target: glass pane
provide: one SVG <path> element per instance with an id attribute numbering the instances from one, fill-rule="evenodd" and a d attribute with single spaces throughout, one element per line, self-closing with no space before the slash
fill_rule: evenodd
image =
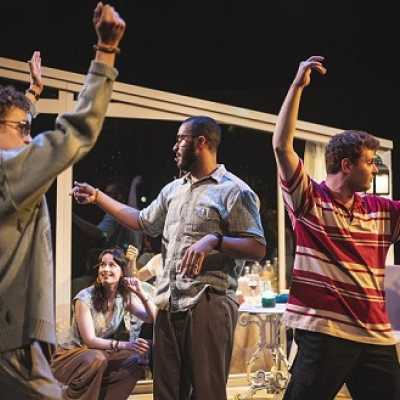
<path id="1" fill-rule="evenodd" d="M 105 122 L 103 131 L 94 149 L 74 167 L 74 180 L 90 183 L 104 191 L 110 182 L 120 182 L 123 189 L 122 200 L 126 201 L 132 178 L 138 175 L 142 176 L 142 183 L 138 186 L 137 201 L 138 208 L 145 207 L 157 196 L 163 186 L 172 180 L 178 175 L 172 150 L 180 123 L 150 120 L 135 120 L 108 118 Z M 224 125 L 222 129 L 222 140 L 218 158 L 219 162 L 225 164 L 226 168 L 249 184 L 260 198 L 262 220 L 268 243 L 268 257 L 272 259 L 276 253 L 277 242 L 276 233 L 276 166 L 271 144 L 271 134 L 240 127 Z M 73 209 L 75 222 L 73 226 L 73 238 L 72 242 L 73 256 L 72 272 L 73 278 L 73 295 L 85 285 L 89 286 L 94 280 L 93 268 L 99 249 L 104 246 L 104 241 L 92 237 L 76 223 L 76 216 L 98 228 L 105 215 L 98 207 L 73 204 Z M 243 358 L 240 362 L 232 365 L 232 372 L 244 372 Z M 122 247 L 127 243 L 119 243 Z"/>
<path id="2" fill-rule="evenodd" d="M 180 123 L 174 122 L 107 118 L 101 135 L 94 149 L 74 167 L 74 180 L 89 183 L 103 190 L 112 182 L 117 182 L 122 189 L 121 198 L 126 201 L 132 179 L 137 175 L 142 176 L 142 183 L 138 186 L 137 201 L 138 209 L 148 205 L 157 195 L 163 186 L 176 177 L 178 173 L 174 160 L 172 149 L 177 131 Z M 223 136 L 219 154 L 219 162 L 225 164 L 228 169 L 249 184 L 256 192 L 260 198 L 262 220 L 268 242 L 268 257 L 272 259 L 276 253 L 276 234 L 272 233 L 276 230 L 276 167 L 271 145 L 271 135 L 235 126 L 222 126 Z M 74 278 L 84 275 L 95 262 L 90 249 L 101 247 L 101 241 L 91 238 L 79 224 L 73 224 L 73 257 L 72 274 Z M 100 223 L 104 215 L 100 208 L 73 204 L 74 214 L 96 226 Z M 87 266 L 85 265 L 88 258 L 93 257 Z M 126 243 L 120 243 L 121 247 L 126 247 Z"/>
<path id="3" fill-rule="evenodd" d="M 175 178 L 178 172 L 175 166 L 172 148 L 179 123 L 172 122 L 163 122 L 144 120 L 135 120 L 107 118 L 104 124 L 102 133 L 94 149 L 74 167 L 73 179 L 82 182 L 86 182 L 105 191 L 118 200 L 127 203 L 132 180 L 136 176 L 141 176 L 141 182 L 136 185 L 136 203 L 135 207 L 140 209 L 146 206 L 156 197 L 163 186 Z M 133 244 L 137 247 L 145 246 L 143 250 L 147 253 L 151 252 L 150 247 L 154 247 L 154 251 L 159 250 L 159 240 L 152 240 L 148 244 L 147 237 L 143 245 L 143 237 L 138 237 L 105 215 L 98 207 L 77 205 L 74 201 L 73 208 L 72 273 L 73 279 L 92 274 L 100 249 L 116 245 L 126 250 L 129 244 Z M 94 231 L 83 225 L 79 219 L 92 224 Z M 151 254 L 146 254 L 141 262 L 149 258 Z M 73 289 L 73 295 L 82 285 L 78 287 Z M 104 239 L 104 235 L 108 235 L 109 239 Z"/>

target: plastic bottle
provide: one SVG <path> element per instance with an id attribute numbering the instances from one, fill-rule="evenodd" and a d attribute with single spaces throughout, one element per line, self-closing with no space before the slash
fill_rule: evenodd
<path id="1" fill-rule="evenodd" d="M 263 307 L 274 307 L 276 302 L 275 303 L 276 293 L 273 287 L 274 273 L 273 266 L 270 260 L 266 260 L 266 261 L 262 268 L 261 274 L 262 284 L 261 303 Z"/>
<path id="2" fill-rule="evenodd" d="M 262 268 L 259 262 L 255 261 L 251 266 L 251 273 L 254 274 L 261 275 L 262 269 Z"/>
<path id="3" fill-rule="evenodd" d="M 248 280 L 250 272 L 250 268 L 249 266 L 245 266 L 244 270 L 244 274 L 238 278 L 238 284 L 237 295 L 245 296 L 249 296 L 250 294 L 250 289 L 248 284 Z"/>
<path id="4" fill-rule="evenodd" d="M 277 293 L 279 292 L 279 278 L 278 280 L 279 275 L 279 271 L 278 258 L 274 256 L 272 266 L 272 271 L 273 275 L 271 279 L 271 282 L 272 288 L 276 294 Z"/>
<path id="5" fill-rule="evenodd" d="M 270 260 L 266 260 L 265 264 L 262 267 L 261 274 L 260 272 L 261 279 L 263 282 L 267 282 L 271 283 L 273 276 L 273 272 L 271 262 Z"/>

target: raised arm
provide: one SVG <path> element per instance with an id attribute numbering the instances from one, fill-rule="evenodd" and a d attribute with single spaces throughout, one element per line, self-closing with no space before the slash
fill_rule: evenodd
<path id="1" fill-rule="evenodd" d="M 128 264 L 126 270 L 127 270 L 126 275 L 129 277 L 136 277 L 137 275 L 137 265 L 136 265 L 138 254 L 139 256 L 139 251 L 136 247 L 131 244 L 129 244 L 127 249 L 125 255 L 128 261 Z"/>
<path id="2" fill-rule="evenodd" d="M 115 60 L 115 55 L 120 52 L 118 46 L 125 30 L 125 23 L 116 11 L 110 6 L 99 2 L 94 10 L 93 19 L 93 24 L 95 28 L 98 40 L 96 46 L 96 51 L 95 60 L 101 62 L 110 66 L 114 66 Z M 37 102 L 43 90 L 44 86 L 42 79 L 41 62 L 41 56 L 40 51 L 34 51 L 32 58 L 28 61 L 30 72 L 30 85 L 26 93 L 26 97 L 34 104 Z"/>
<path id="3" fill-rule="evenodd" d="M 144 291 L 140 282 L 137 278 L 131 277 L 126 277 L 122 279 L 124 285 L 132 294 L 131 301 L 128 305 L 128 308 L 131 313 L 142 320 L 150 323 L 154 322 L 156 317 L 157 309 L 152 300 Z"/>
<path id="4" fill-rule="evenodd" d="M 38 135 L 25 146 L 20 148 L 17 152 L 3 153 L 3 167 L 7 176 L 8 184 L 13 187 L 12 194 L 12 201 L 0 208 L 0 214 L 7 214 L 10 207 L 22 209 L 34 206 L 37 202 L 41 201 L 42 195 L 46 192 L 57 175 L 67 168 L 81 159 L 94 145 L 101 130 L 105 115 L 112 92 L 113 82 L 117 75 L 117 70 L 111 68 L 114 63 L 115 53 L 112 47 L 106 49 L 98 44 L 95 59 L 91 64 L 83 87 L 81 91 L 74 111 L 62 114 L 57 117 L 54 129 Z M 98 43 L 116 47 L 119 43 L 126 25 L 113 8 L 99 2 L 94 15 L 95 28 L 98 36 Z M 40 55 L 35 52 L 30 64 L 32 80 L 35 85 L 40 80 Z M 28 92 L 27 96 L 35 96 Z"/>
<path id="5" fill-rule="evenodd" d="M 279 170 L 283 179 L 288 180 L 292 177 L 298 165 L 299 158 L 293 147 L 293 143 L 302 92 L 304 88 L 310 84 L 311 80 L 311 71 L 315 70 L 323 75 L 327 72 L 321 61 L 325 59 L 320 56 L 312 56 L 305 61 L 301 62 L 298 71 L 294 80 L 290 87 L 279 113 L 278 118 L 273 135 L 273 147 Z"/>
<path id="6" fill-rule="evenodd" d="M 125 22 L 114 9 L 114 8 L 108 5 L 103 5 L 103 3 L 99 2 L 94 10 L 93 19 L 93 24 L 95 28 L 98 40 L 95 47 L 96 51 L 95 60 L 113 67 L 115 60 L 115 56 L 120 52 L 119 45 L 121 39 L 122 39 L 125 29 Z"/>
<path id="7" fill-rule="evenodd" d="M 39 51 L 34 51 L 32 58 L 28 62 L 29 67 L 30 71 L 30 85 L 28 89 L 24 95 L 29 99 L 32 104 L 35 104 L 38 100 L 42 92 L 44 87 L 42 79 L 41 62 L 41 56 Z"/>

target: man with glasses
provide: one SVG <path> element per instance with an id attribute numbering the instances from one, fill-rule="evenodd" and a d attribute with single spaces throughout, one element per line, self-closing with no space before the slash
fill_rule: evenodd
<path id="1" fill-rule="evenodd" d="M 281 179 L 282 190 L 285 202 L 296 236 L 296 253 L 289 299 L 285 316 L 287 326 L 295 328 L 295 340 L 299 348 L 291 372 L 291 378 L 284 397 L 287 400 L 332 400 L 345 382 L 353 399 L 375 399 L 400 400 L 400 365 L 396 355 L 395 340 L 385 306 L 384 278 L 386 258 L 390 245 L 400 239 L 400 202 L 373 195 L 359 193 L 368 191 L 375 175 L 378 171 L 375 155 L 380 142 L 368 133 L 357 131 L 346 131 L 333 136 L 327 145 L 325 154 L 327 174 L 325 182 L 318 183 L 308 176 L 300 159 L 294 150 L 293 141 L 301 97 L 304 89 L 310 84 L 312 71 L 326 74 L 322 56 L 314 56 L 300 64 L 298 71 L 281 108 L 273 136 L 273 145 Z"/>
<path id="2" fill-rule="evenodd" d="M 20 135 L 22 139 L 26 144 L 30 142 L 31 138 L 30 136 L 31 132 L 31 114 L 27 114 L 26 118 L 28 119 L 20 121 L 6 120 L 0 120 L 0 124 L 3 125 L 8 125 L 18 130 Z M 12 112 L 10 112 L 8 116 L 12 118 Z M 35 52 L 36 55 L 39 52 Z"/>
<path id="3" fill-rule="evenodd" d="M 162 259 L 163 271 L 157 278 L 157 291 L 155 302 L 159 308 L 154 329 L 154 398 L 158 400 L 185 400 L 191 398 L 193 391 L 196 399 L 226 400 L 226 382 L 228 378 L 238 307 L 235 297 L 238 279 L 246 259 L 260 260 L 265 255 L 265 242 L 259 213 L 257 196 L 244 182 L 217 163 L 217 152 L 221 137 L 220 126 L 210 117 L 193 117 L 184 121 L 180 126 L 173 149 L 177 166 L 187 174 L 165 186 L 155 200 L 146 208 L 140 211 L 118 202 L 88 184 L 76 183 L 73 192 L 76 200 L 84 204 L 95 203 L 131 229 L 142 230 L 148 235 L 154 237 L 162 234 Z"/>
<path id="4" fill-rule="evenodd" d="M 50 223 L 44 195 L 58 174 L 83 157 L 94 145 L 100 132 L 112 91 L 113 82 L 118 74 L 113 67 L 119 43 L 125 30 L 125 23 L 112 7 L 98 3 L 93 15 L 93 23 L 97 34 L 96 55 L 92 62 L 74 112 L 61 114 L 57 119 L 54 130 L 39 135 L 32 139 L 30 132 L 31 117 L 34 113 L 33 103 L 38 99 L 43 88 L 41 81 L 41 61 L 39 52 L 35 52 L 30 63 L 31 85 L 25 95 L 10 87 L 0 87 L 0 397 L 6 399 L 62 399 L 61 387 L 52 375 L 49 365 L 49 360 L 56 341 L 55 333 L 53 260 L 51 246 Z"/>

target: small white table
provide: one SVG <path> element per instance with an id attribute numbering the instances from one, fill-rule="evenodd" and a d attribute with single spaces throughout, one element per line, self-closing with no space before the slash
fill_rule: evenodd
<path id="1" fill-rule="evenodd" d="M 235 399 L 240 400 L 251 399 L 256 392 L 260 390 L 264 390 L 269 394 L 273 394 L 275 399 L 282 398 L 288 379 L 288 367 L 286 339 L 286 330 L 282 320 L 282 316 L 286 308 L 286 304 L 277 304 L 273 307 L 267 307 L 248 305 L 243 304 L 239 309 L 240 316 L 238 322 L 240 325 L 245 327 L 251 324 L 256 324 L 259 329 L 260 338 L 256 350 L 247 362 L 247 378 L 250 384 L 250 388 L 246 393 L 236 395 Z M 259 357 L 267 348 L 272 354 L 273 364 L 269 372 L 261 369 L 251 374 L 252 366 Z"/>

